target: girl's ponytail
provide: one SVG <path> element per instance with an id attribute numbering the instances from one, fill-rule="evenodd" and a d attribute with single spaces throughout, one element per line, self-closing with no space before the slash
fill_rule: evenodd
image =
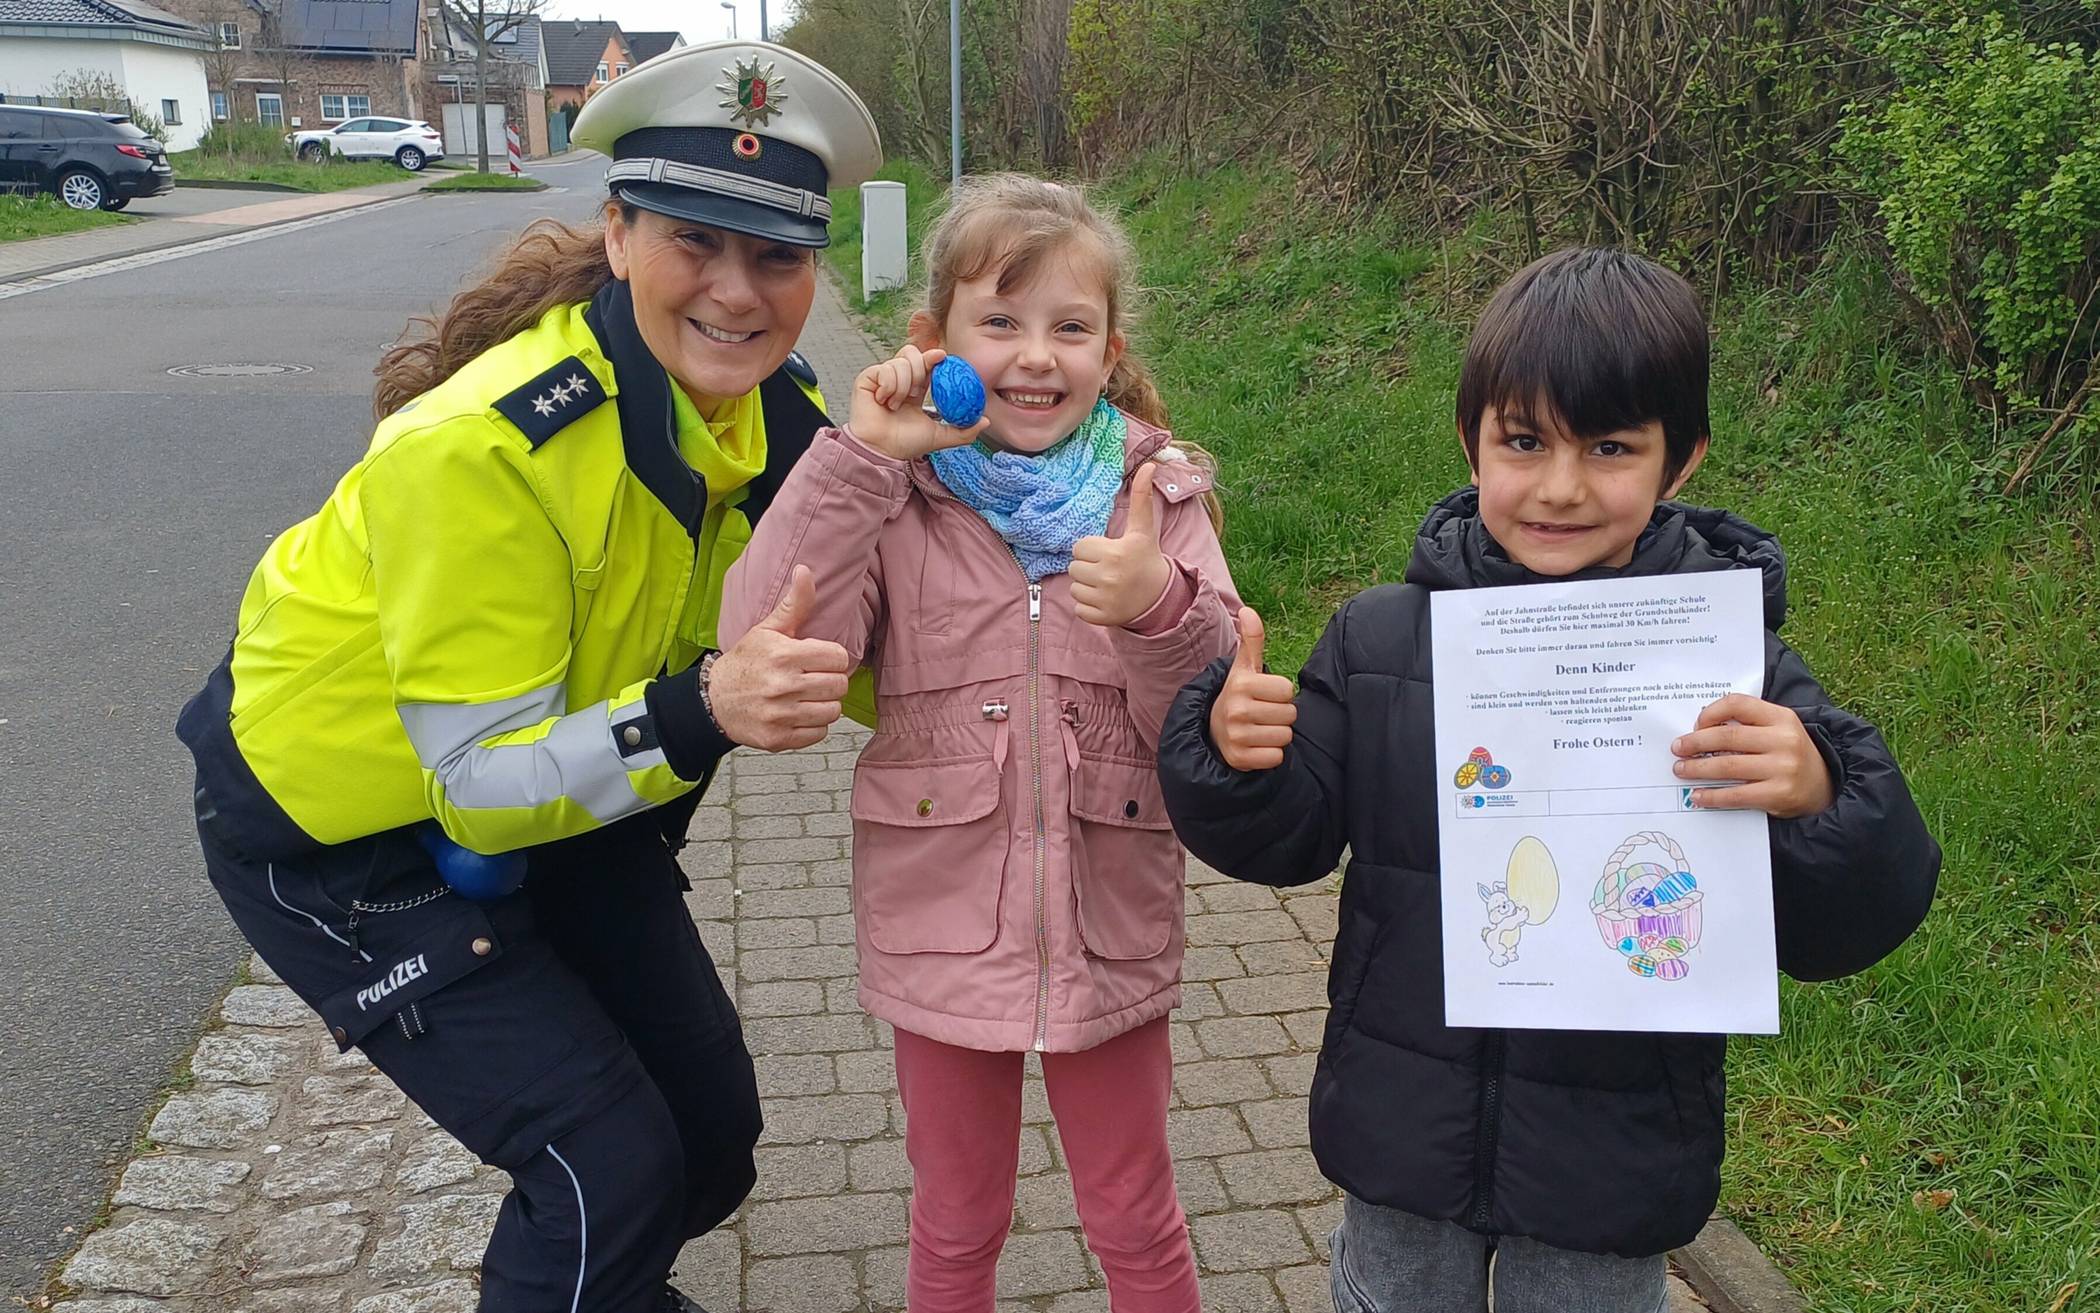
<path id="1" fill-rule="evenodd" d="M 1165 406 L 1148 367 L 1127 349 L 1112 371 L 1104 389 L 1104 397 L 1124 414 L 1160 428 L 1170 427 Z M 1176 438 L 1173 445 L 1210 476 L 1211 487 L 1202 494 L 1203 505 L 1214 532 L 1222 537 L 1223 527 L 1222 504 L 1215 490 L 1217 462 L 1209 452 L 1197 444 Z"/>

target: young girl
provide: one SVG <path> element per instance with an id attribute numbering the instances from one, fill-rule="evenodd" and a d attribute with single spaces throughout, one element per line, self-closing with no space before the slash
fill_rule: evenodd
<path id="1" fill-rule="evenodd" d="M 858 763 L 854 792 L 854 898 L 862 1007 L 892 1024 L 914 1181 L 907 1286 L 912 1313 L 991 1310 L 996 1260 L 1012 1219 L 1025 1050 L 1039 1052 L 1082 1223 L 1119 1313 L 1199 1310 L 1197 1281 L 1164 1131 L 1172 1074 L 1166 1015 L 1179 1002 L 1184 857 L 1163 810 L 1155 764 L 1159 728 L 1174 692 L 1212 660 L 1235 651 L 1237 602 L 1217 540 L 1209 458 L 1163 431 L 1161 402 L 1123 336 L 1133 260 L 1127 239 L 1073 188 L 1008 174 L 964 182 L 929 244 L 930 302 L 911 322 L 912 345 L 858 377 L 847 430 L 824 430 L 787 480 L 724 587 L 723 642 L 759 623 L 838 644 L 875 671 L 880 724 Z M 930 369 L 949 352 L 969 360 L 986 383 L 986 417 L 967 432 L 944 426 L 921 410 Z"/>

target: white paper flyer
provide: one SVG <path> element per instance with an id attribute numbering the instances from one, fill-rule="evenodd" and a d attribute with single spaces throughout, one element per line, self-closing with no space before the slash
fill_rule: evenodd
<path id="1" fill-rule="evenodd" d="M 1777 1033 L 1778 1001 L 1767 819 L 1763 813 L 1695 809 L 1673 770 L 1672 740 L 1691 731 L 1702 708 L 1731 691 L 1762 696 L 1764 656 L 1760 572 L 1738 571 L 1436 592 L 1432 599 L 1446 1020 L 1453 1026 L 1757 1033 Z"/>

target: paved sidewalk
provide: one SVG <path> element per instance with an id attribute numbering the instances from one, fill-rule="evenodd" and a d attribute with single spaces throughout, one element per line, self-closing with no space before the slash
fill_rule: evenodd
<path id="1" fill-rule="evenodd" d="M 378 203 L 420 192 L 427 178 L 321 194 L 257 192 L 258 202 L 200 214 L 153 219 L 54 236 L 0 243 L 0 284 L 33 277 L 56 270 L 193 243 L 233 232 L 271 226 Z"/>
<path id="2" fill-rule="evenodd" d="M 355 1053 L 339 1057 L 314 1016 L 256 963 L 253 983 L 234 988 L 191 1065 L 195 1084 L 172 1097 L 149 1127 L 154 1148 L 125 1168 L 106 1227 L 65 1268 L 71 1313 L 472 1313 L 475 1267 L 507 1182 L 439 1131 Z M 851 770 L 865 731 L 844 724 L 818 747 L 778 756 L 738 752 L 697 814 L 683 864 L 695 880 L 688 903 L 738 1005 L 758 1071 L 766 1121 L 756 1192 L 730 1224 L 686 1248 L 674 1277 L 708 1309 L 816 1313 L 902 1309 L 909 1177 L 887 1028 L 856 1008 L 848 859 Z M 1306 1095 L 1324 1019 L 1326 960 L 1336 921 L 1336 880 L 1279 893 L 1190 866 L 1185 1004 L 1171 1025 L 1177 1066 L 1169 1132 L 1209 1309 L 1224 1313 L 1314 1313 L 1331 1308 L 1324 1259 L 1340 1203 L 1307 1152 Z M 1098 1269 L 1082 1242 L 1037 1063 L 1029 1059 L 1016 1220 L 999 1266 L 1002 1309 L 1092 1313 L 1108 1308 Z M 836 399 L 873 352 L 826 285 L 803 346 Z"/>

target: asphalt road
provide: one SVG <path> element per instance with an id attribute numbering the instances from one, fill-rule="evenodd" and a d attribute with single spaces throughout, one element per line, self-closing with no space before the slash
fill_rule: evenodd
<path id="1" fill-rule="evenodd" d="M 558 191 L 524 195 L 424 196 L 245 243 L 0 299 L 0 965 L 0 1295 L 34 1291 L 97 1211 L 141 1129 L 144 1110 L 188 1052 L 246 952 L 204 876 L 189 819 L 190 762 L 171 730 L 178 709 L 224 652 L 246 575 L 272 534 L 312 512 L 369 440 L 371 367 L 413 314 L 432 312 L 512 234 L 536 217 L 589 218 L 603 161 L 543 167 Z M 233 364 L 304 365 L 308 372 L 199 378 L 170 376 L 174 367 Z"/>

